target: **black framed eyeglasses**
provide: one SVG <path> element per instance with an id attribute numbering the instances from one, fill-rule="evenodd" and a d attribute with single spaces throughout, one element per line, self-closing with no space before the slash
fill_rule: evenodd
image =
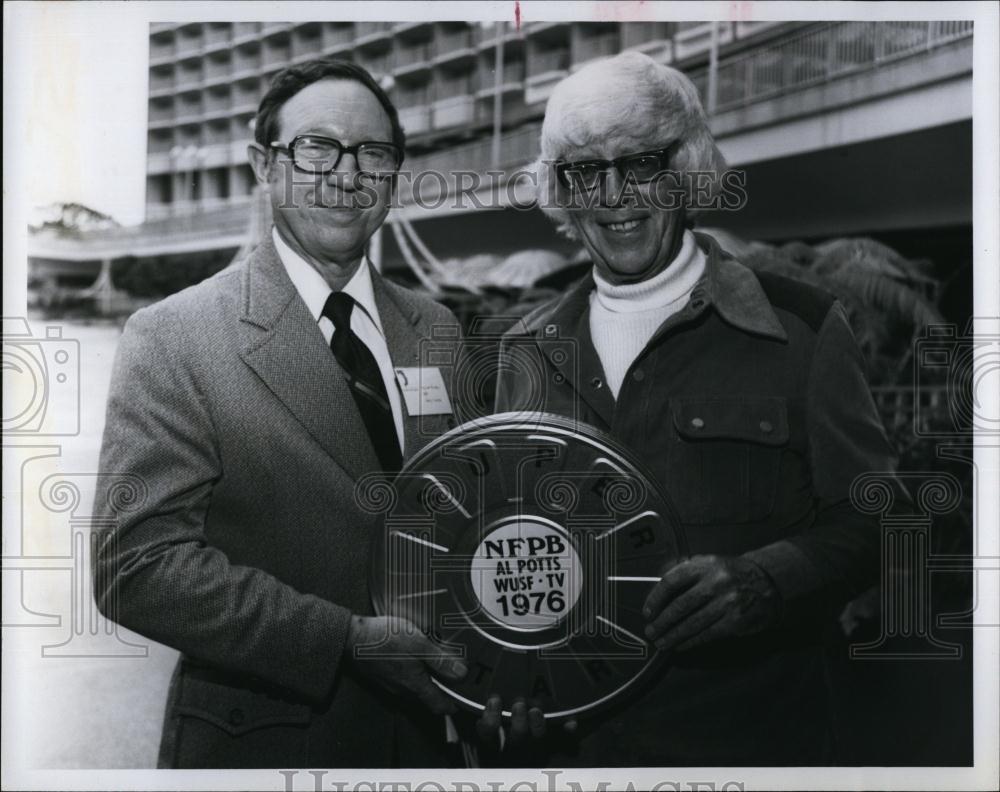
<path id="1" fill-rule="evenodd" d="M 359 172 L 374 175 L 387 175 L 395 172 L 401 164 L 403 155 L 401 149 L 393 143 L 378 141 L 368 141 L 349 146 L 334 138 L 310 134 L 296 136 L 286 145 L 279 142 L 272 142 L 271 147 L 288 151 L 296 168 L 302 171 L 315 174 L 325 174 L 337 168 L 345 153 L 355 155 Z"/>
<path id="2" fill-rule="evenodd" d="M 555 171 L 559 183 L 567 189 L 590 191 L 598 186 L 608 169 L 614 167 L 623 180 L 631 180 L 637 183 L 648 182 L 668 170 L 671 157 L 678 145 L 679 141 L 674 141 L 665 147 L 627 155 L 610 160 L 597 159 L 568 162 L 559 161 L 555 163 Z"/>

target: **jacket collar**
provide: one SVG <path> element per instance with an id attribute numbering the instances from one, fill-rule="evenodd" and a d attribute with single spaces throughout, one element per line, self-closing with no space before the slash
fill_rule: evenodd
<path id="1" fill-rule="evenodd" d="M 787 342 L 787 335 L 756 276 L 752 271 L 723 250 L 711 236 L 696 232 L 695 236 L 707 256 L 705 272 L 694 288 L 686 318 L 691 318 L 713 307 L 724 321 L 741 331 Z M 589 297 L 594 288 L 593 273 L 589 273 L 553 304 L 545 306 L 528 315 L 513 330 L 535 334 L 575 333 L 581 317 L 589 309 Z M 682 317 L 674 316 L 664 324 L 672 326 Z"/>
<path id="2" fill-rule="evenodd" d="M 241 320 L 266 330 L 270 330 L 282 315 L 296 293 L 295 287 L 282 264 L 270 234 L 266 234 L 259 245 L 250 253 L 246 261 L 242 281 L 242 304 Z"/>
<path id="3" fill-rule="evenodd" d="M 696 237 L 707 254 L 706 272 L 696 289 L 702 288 L 707 305 L 712 305 L 727 323 L 750 334 L 773 338 L 782 341 L 787 341 L 787 335 L 755 274 L 750 269 L 722 250 L 714 238 L 706 234 L 696 233 Z"/>

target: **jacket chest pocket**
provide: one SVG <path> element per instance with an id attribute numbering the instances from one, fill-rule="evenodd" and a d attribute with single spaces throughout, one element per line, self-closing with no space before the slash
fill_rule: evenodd
<path id="1" fill-rule="evenodd" d="M 289 700 L 261 688 L 238 687 L 222 672 L 185 664 L 175 678 L 172 707 L 168 704 L 168 713 L 175 724 L 172 766 L 180 767 L 257 767 L 296 766 L 308 761 L 308 731 L 312 718 L 311 708 L 307 704 Z"/>
<path id="2" fill-rule="evenodd" d="M 668 493 L 678 508 L 682 522 L 693 524 L 734 524 L 758 522 L 773 512 L 783 450 L 789 443 L 788 411 L 785 399 L 780 397 L 740 398 L 715 397 L 705 398 L 690 397 L 670 400 L 672 452 L 668 461 Z"/>

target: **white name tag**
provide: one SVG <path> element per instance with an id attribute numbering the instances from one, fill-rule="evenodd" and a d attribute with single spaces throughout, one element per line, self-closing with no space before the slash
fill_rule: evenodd
<path id="1" fill-rule="evenodd" d="M 405 402 L 408 415 L 417 416 L 451 414 L 452 409 L 440 369 L 436 367 L 404 367 L 393 369 Z"/>

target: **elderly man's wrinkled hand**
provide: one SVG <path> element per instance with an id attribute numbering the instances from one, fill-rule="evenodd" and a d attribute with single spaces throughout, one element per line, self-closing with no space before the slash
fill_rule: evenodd
<path id="1" fill-rule="evenodd" d="M 411 621 L 397 617 L 371 617 L 353 616 L 347 642 L 347 651 L 356 668 L 392 691 L 414 695 L 436 714 L 449 714 L 455 711 L 455 704 L 432 682 L 430 671 L 453 680 L 461 679 L 467 672 L 467 667 L 459 658 L 428 639 Z"/>
<path id="2" fill-rule="evenodd" d="M 720 639 L 752 635 L 769 627 L 778 619 L 782 606 L 780 596 L 769 576 L 758 565 L 744 558 L 702 555 L 680 561 L 666 572 L 647 597 L 642 613 L 647 620 L 646 637 L 663 651 L 680 652 L 697 648 Z"/>

